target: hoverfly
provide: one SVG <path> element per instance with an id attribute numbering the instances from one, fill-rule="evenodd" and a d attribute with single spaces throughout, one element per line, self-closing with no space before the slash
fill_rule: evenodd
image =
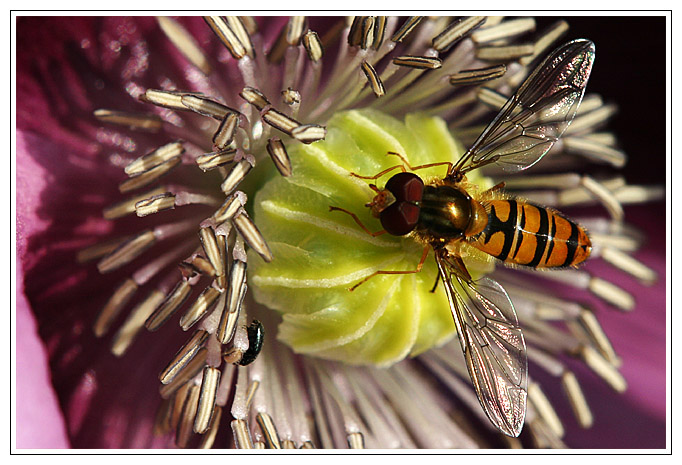
<path id="1" fill-rule="evenodd" d="M 444 162 L 412 167 L 401 155 L 393 153 L 404 161 L 373 176 L 353 175 L 363 179 L 375 180 L 396 169 L 402 170 L 390 178 L 382 189 L 370 184 L 376 195 L 367 205 L 385 229 L 372 233 L 352 212 L 336 207 L 329 208 L 347 213 L 367 232 L 375 236 L 386 233 L 398 236 L 409 235 L 424 245 L 424 253 L 415 271 L 377 271 L 356 284 L 351 290 L 377 274 L 404 274 L 420 272 L 429 250 L 433 249 L 439 273 L 437 278 L 443 282 L 469 373 L 480 403 L 491 422 L 503 433 L 515 437 L 520 434 L 525 419 L 527 390 L 527 358 L 525 341 L 511 300 L 501 285 L 488 277 L 473 281 L 462 259 L 462 252 L 472 246 L 507 264 L 536 268 L 575 267 L 587 259 L 591 251 L 591 243 L 584 229 L 555 210 L 513 198 L 502 191 L 503 183 L 472 197 L 465 174 L 494 162 L 509 172 L 524 170 L 539 161 L 550 149 L 574 118 L 583 96 L 594 58 L 594 43 L 582 39 L 569 42 L 552 52 L 528 77 L 469 149 L 456 163 Z M 414 171 L 440 165 L 447 166 L 446 177 L 425 182 Z"/>

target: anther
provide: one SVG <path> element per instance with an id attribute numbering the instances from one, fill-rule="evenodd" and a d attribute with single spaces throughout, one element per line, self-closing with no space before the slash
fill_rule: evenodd
<path id="1" fill-rule="evenodd" d="M 422 16 L 413 16 L 408 18 L 394 34 L 391 39 L 394 42 L 398 43 L 402 42 L 413 29 L 421 22 L 424 17 Z"/>
<path id="2" fill-rule="evenodd" d="M 161 372 L 159 375 L 159 379 L 163 385 L 171 383 L 179 372 L 195 357 L 208 337 L 208 332 L 200 329 L 195 331 L 188 341 L 180 348 L 173 358 Z"/>
<path id="3" fill-rule="evenodd" d="M 446 29 L 435 37 L 432 42 L 432 45 L 434 49 L 441 53 L 449 50 L 454 45 L 485 23 L 486 19 L 484 16 L 472 16 L 455 21 L 446 27 Z"/>
<path id="4" fill-rule="evenodd" d="M 186 312 L 180 319 L 180 325 L 185 332 L 202 318 L 205 314 L 206 315 L 216 302 L 221 293 L 220 291 L 211 285 L 209 285 L 199 296 Z"/>
<path id="5" fill-rule="evenodd" d="M 417 69 L 439 69 L 442 65 L 442 61 L 438 58 L 434 57 L 420 56 L 409 56 L 400 56 L 393 58 L 393 64 Z"/>
<path id="6" fill-rule="evenodd" d="M 175 195 L 169 192 L 157 195 L 138 201 L 135 205 L 135 212 L 138 217 L 143 217 L 163 211 L 175 208 Z"/>
<path id="7" fill-rule="evenodd" d="M 282 176 L 290 176 L 292 172 L 291 162 L 285 147 L 281 140 L 275 137 L 268 140 L 267 150 L 274 164 Z"/>
<path id="8" fill-rule="evenodd" d="M 211 73 L 211 67 L 207 59 L 204 55 L 201 49 L 189 32 L 176 21 L 167 17 L 158 17 L 157 20 L 162 30 L 179 51 L 195 66 L 203 73 L 207 75 Z"/>
<path id="9" fill-rule="evenodd" d="M 518 44 L 517 45 L 487 46 L 476 48 L 476 58 L 487 61 L 509 61 L 518 59 L 522 57 L 531 55 L 534 51 L 534 44 Z"/>
<path id="10" fill-rule="evenodd" d="M 205 16 L 204 20 L 235 59 L 242 59 L 247 52 L 244 46 L 238 38 L 236 34 L 230 28 L 225 20 L 219 16 Z"/>
<path id="11" fill-rule="evenodd" d="M 363 61 L 361 66 L 364 73 L 374 93 L 377 98 L 382 97 L 385 93 L 385 89 L 383 84 L 378 74 L 369 62 Z"/>
<path id="12" fill-rule="evenodd" d="M 113 271 L 130 262 L 139 256 L 156 242 L 156 237 L 154 232 L 150 230 L 146 230 L 129 239 L 109 254 L 100 260 L 97 266 L 100 273 L 107 273 Z"/>
<path id="13" fill-rule="evenodd" d="M 535 22 L 534 18 L 519 18 L 511 20 L 504 21 L 494 26 L 490 27 L 481 28 L 475 31 L 471 35 L 471 39 L 477 44 L 488 43 L 503 39 L 510 39 L 535 30 Z"/>
<path id="14" fill-rule="evenodd" d="M 132 129 L 140 129 L 155 132 L 161 129 L 163 125 L 162 119 L 156 115 L 142 114 L 138 114 L 111 110 L 103 109 L 94 110 L 94 116 L 99 120 L 103 122 L 115 124 L 128 127 Z"/>
<path id="15" fill-rule="evenodd" d="M 165 145 L 156 149 L 149 153 L 129 163 L 124 169 L 125 173 L 129 176 L 136 176 L 141 174 L 174 158 L 178 157 L 185 151 L 182 142 L 177 141 Z"/>
<path id="16" fill-rule="evenodd" d="M 506 67 L 503 63 L 495 66 L 471 70 L 465 70 L 449 76 L 449 81 L 451 85 L 461 86 L 468 85 L 474 85 L 478 84 L 502 77 L 506 71 Z"/>
<path id="17" fill-rule="evenodd" d="M 182 103 L 189 109 L 204 116 L 208 116 L 222 122 L 225 117 L 230 113 L 239 114 L 236 110 L 230 108 L 220 103 L 208 98 L 195 95 L 186 94 L 181 97 Z"/>
<path id="18" fill-rule="evenodd" d="M 152 290 L 147 297 L 132 310 L 119 330 L 114 337 L 112 344 L 112 352 L 115 356 L 119 357 L 124 354 L 147 319 L 158 305 L 164 300 L 165 296 L 160 290 Z"/>
<path id="19" fill-rule="evenodd" d="M 213 140 L 214 146 L 221 150 L 226 148 L 233 140 L 235 132 L 239 122 L 239 115 L 235 113 L 229 112 L 223 119 L 217 131 L 214 135 Z"/>
<path id="20" fill-rule="evenodd" d="M 221 184 L 221 188 L 223 192 L 227 195 L 232 194 L 239 184 L 251 170 L 254 167 L 248 159 L 244 159 L 236 164 Z"/>
<path id="21" fill-rule="evenodd" d="M 272 260 L 272 254 L 265 240 L 257 227 L 245 212 L 242 213 L 233 218 L 233 223 L 240 234 L 244 239 L 248 245 L 262 257 L 264 261 L 269 262 Z"/>
<path id="22" fill-rule="evenodd" d="M 201 387 L 193 430 L 195 433 L 202 434 L 208 431 L 215 408 L 216 395 L 221 373 L 219 369 L 209 366 L 204 367 Z"/>
<path id="23" fill-rule="evenodd" d="M 164 175 L 166 174 L 179 165 L 181 161 L 181 157 L 176 157 L 157 166 L 119 184 L 119 191 L 122 193 L 126 193 L 148 185 L 154 182 Z"/>
<path id="24" fill-rule="evenodd" d="M 237 152 L 235 148 L 227 148 L 214 152 L 203 154 L 196 158 L 196 163 L 201 170 L 205 172 L 212 170 L 229 163 L 233 162 L 236 156 Z"/>
<path id="25" fill-rule="evenodd" d="M 191 293 L 192 289 L 191 285 L 185 280 L 181 280 L 176 285 L 172 291 L 168 295 L 161 305 L 157 307 L 149 318 L 145 321 L 145 327 L 151 332 L 158 330 L 177 310 L 185 301 Z"/>
<path id="26" fill-rule="evenodd" d="M 105 335 L 112 323 L 137 290 L 138 286 L 136 282 L 129 278 L 124 281 L 115 291 L 106 303 L 98 315 L 93 327 L 93 331 L 96 337 L 101 337 Z"/>

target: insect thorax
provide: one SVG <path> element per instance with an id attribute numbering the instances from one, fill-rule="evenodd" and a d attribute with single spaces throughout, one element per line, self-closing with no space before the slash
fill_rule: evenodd
<path id="1" fill-rule="evenodd" d="M 472 213 L 472 205 L 471 198 L 465 191 L 446 185 L 435 186 L 427 185 L 424 188 L 420 209 L 419 222 L 417 228 L 418 232 L 438 240 L 450 240 L 463 237 L 470 224 Z"/>

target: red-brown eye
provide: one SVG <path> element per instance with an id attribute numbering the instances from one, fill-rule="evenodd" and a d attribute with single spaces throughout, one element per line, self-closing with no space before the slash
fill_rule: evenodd
<path id="1" fill-rule="evenodd" d="M 391 192 L 396 199 L 397 204 L 402 201 L 409 202 L 421 202 L 424 185 L 422 179 L 413 173 L 403 172 L 392 176 L 385 185 L 385 189 Z"/>
<path id="2" fill-rule="evenodd" d="M 420 210 L 419 206 L 405 201 L 401 201 L 393 204 L 380 213 L 380 220 L 383 227 L 389 234 L 400 236 L 407 234 L 413 230 L 418 222 Z"/>

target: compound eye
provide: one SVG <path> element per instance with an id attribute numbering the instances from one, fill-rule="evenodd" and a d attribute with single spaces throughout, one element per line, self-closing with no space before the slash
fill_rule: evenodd
<path id="1" fill-rule="evenodd" d="M 383 227 L 388 233 L 396 236 L 400 236 L 408 234 L 414 229 L 418 222 L 420 209 L 417 205 L 403 201 L 394 203 L 380 213 L 380 220 Z"/>
<path id="2" fill-rule="evenodd" d="M 422 179 L 413 173 L 403 172 L 392 176 L 385 185 L 385 189 L 391 192 L 396 199 L 397 202 L 403 201 L 408 202 L 417 202 L 421 201 L 423 192 L 424 185 Z"/>

